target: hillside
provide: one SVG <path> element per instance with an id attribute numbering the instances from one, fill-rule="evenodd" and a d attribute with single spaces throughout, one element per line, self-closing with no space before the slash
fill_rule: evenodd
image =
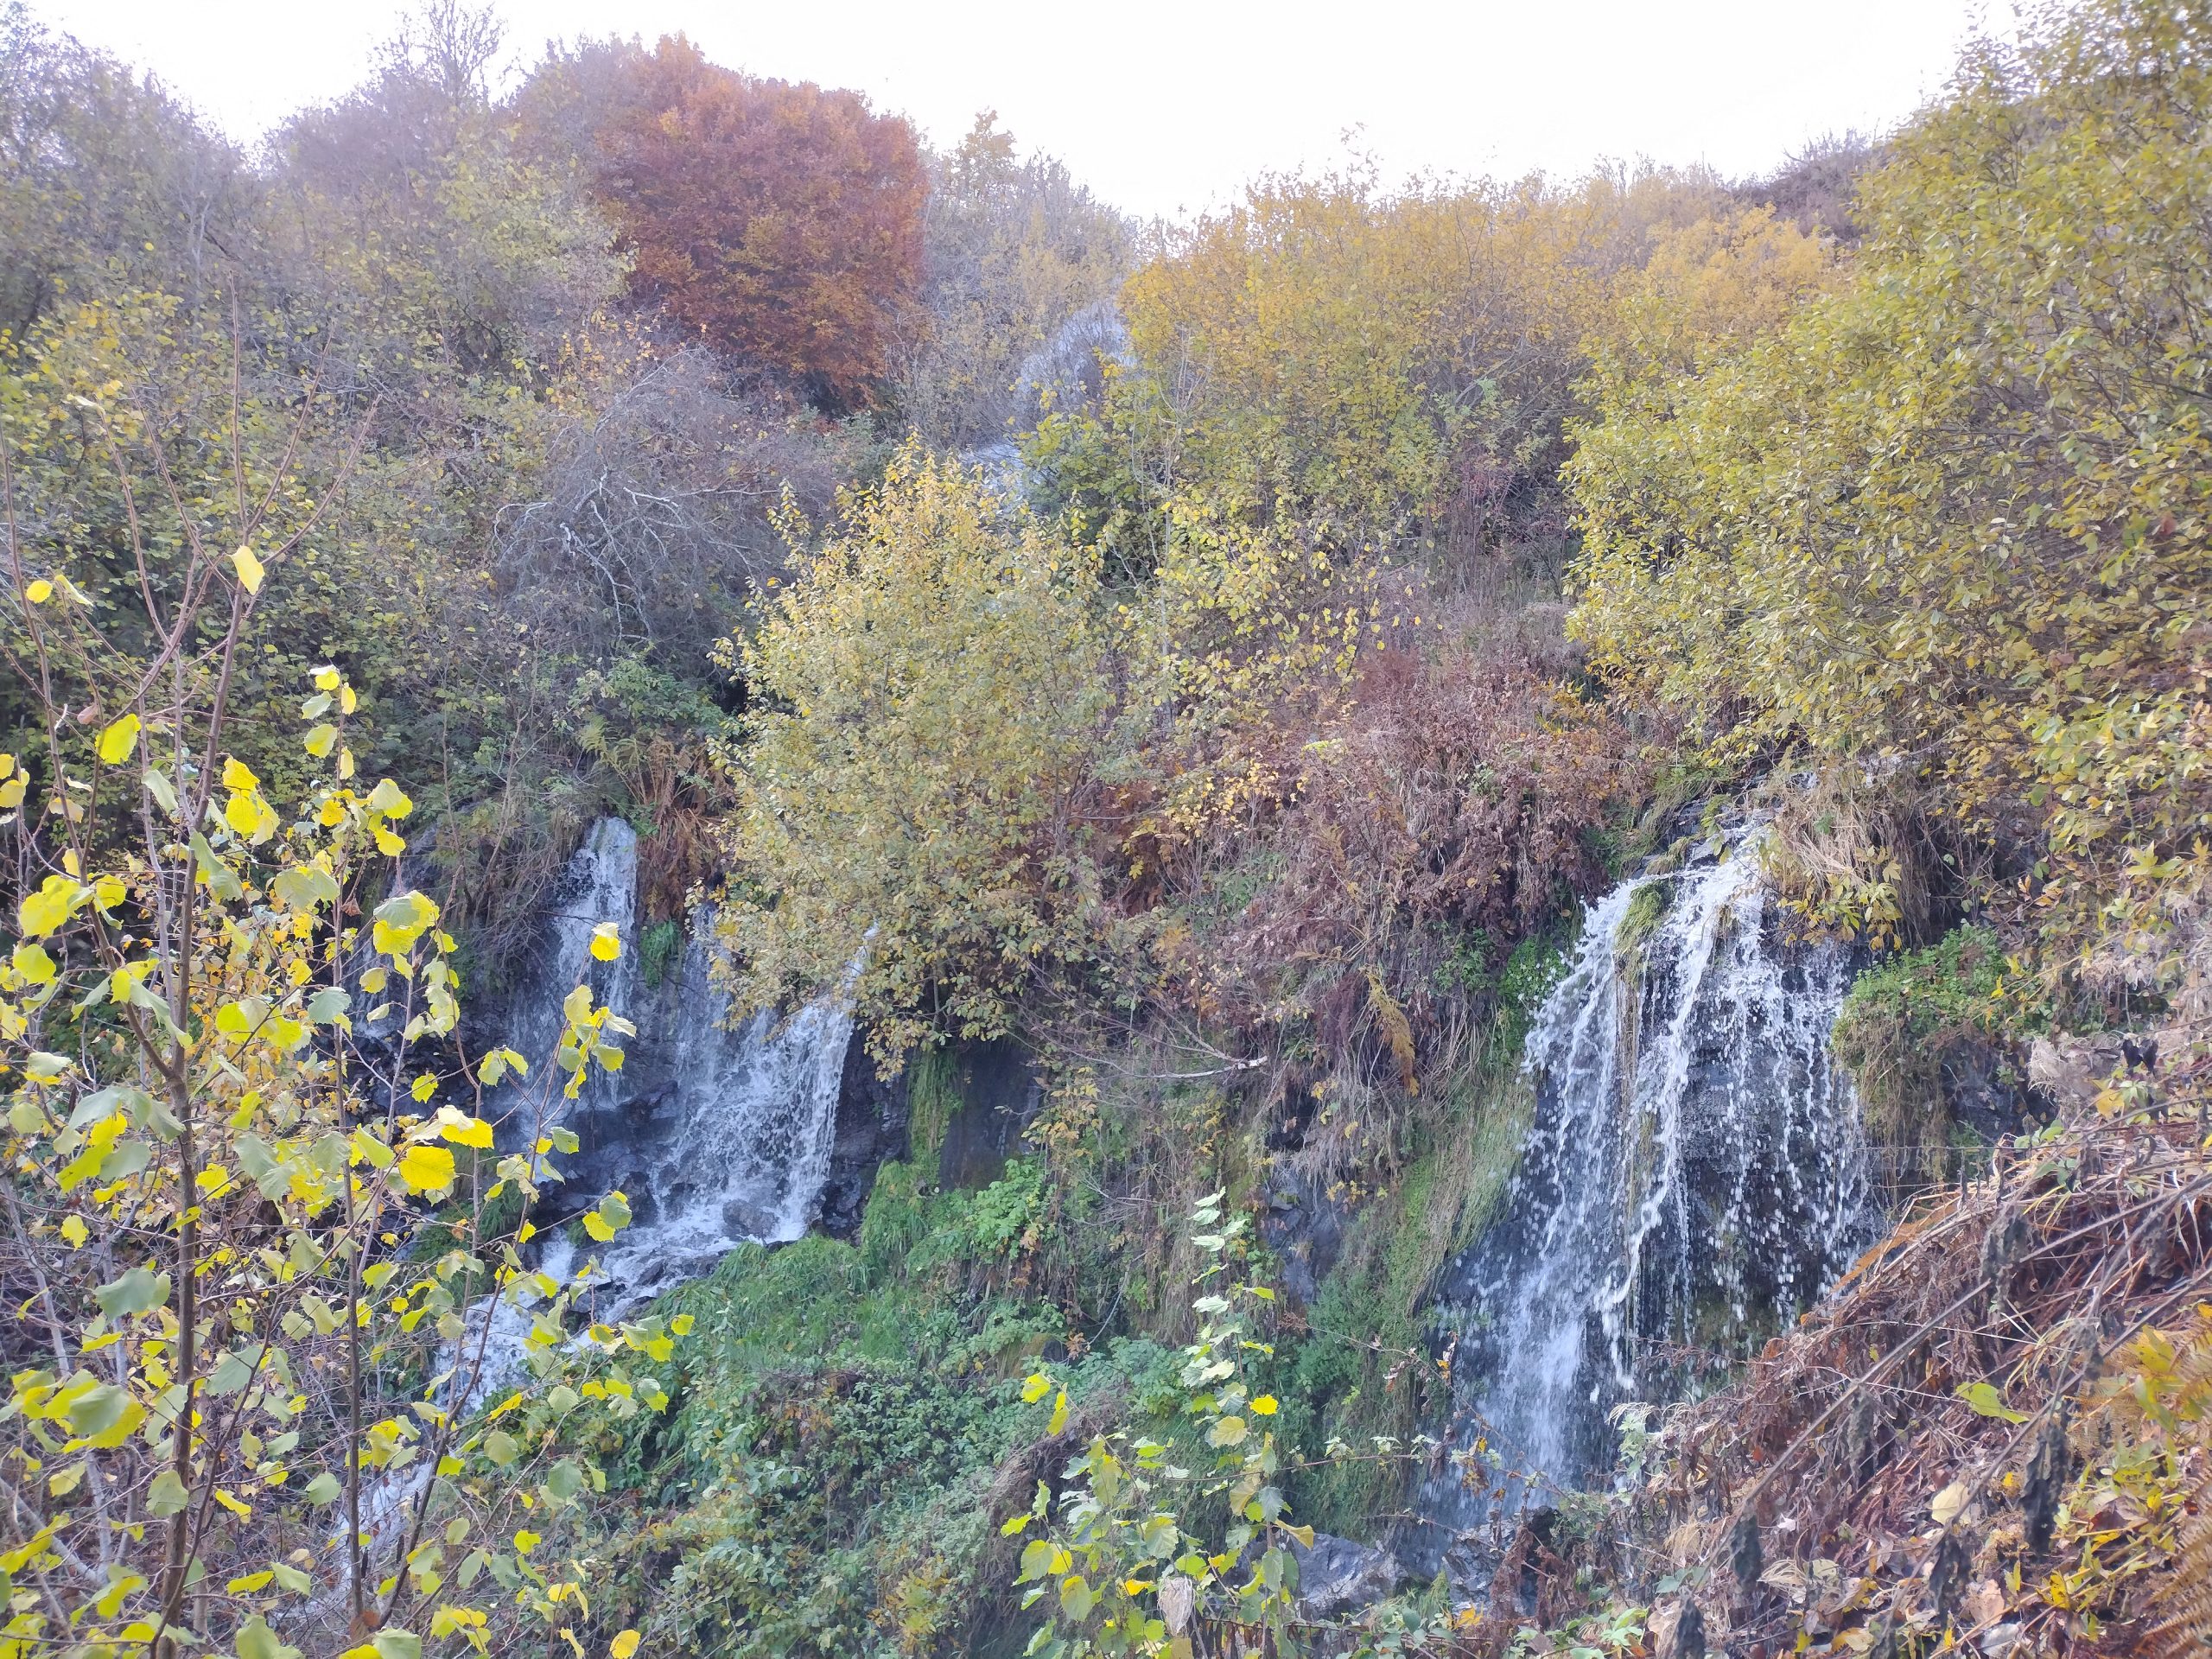
<path id="1" fill-rule="evenodd" d="M 1514 181 L 1281 175 L 1184 225 L 1136 225 L 985 117 L 946 152 L 858 93 L 727 69 L 682 37 L 559 44 L 504 79 L 493 15 L 429 5 L 353 92 L 240 147 L 139 70 L 0 9 L 0 490 L 10 567 L 0 610 L 0 830 L 12 927 L 0 981 L 7 1127 L 6 1655 L 1058 1655 L 2193 1654 L 2212 1639 L 2212 11 L 2077 0 L 1969 49 L 1942 96 L 1897 131 L 1826 143 L 1756 180 L 1647 165 Z"/>

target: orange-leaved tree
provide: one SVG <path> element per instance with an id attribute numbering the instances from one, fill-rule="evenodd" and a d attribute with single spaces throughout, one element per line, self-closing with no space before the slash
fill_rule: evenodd
<path id="1" fill-rule="evenodd" d="M 746 76 L 711 62 L 681 35 L 625 56 L 613 79 L 611 104 L 595 137 L 597 192 L 617 221 L 632 261 L 632 289 L 716 347 L 797 378 L 819 403 L 839 409 L 861 404 L 884 371 L 897 326 L 919 289 L 925 177 L 912 130 L 902 118 L 874 113 L 859 93 Z"/>

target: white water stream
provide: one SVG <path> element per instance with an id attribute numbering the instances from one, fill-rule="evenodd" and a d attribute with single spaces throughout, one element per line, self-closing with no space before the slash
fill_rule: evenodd
<path id="1" fill-rule="evenodd" d="M 626 1056 L 620 1071 L 596 1077 L 553 1117 L 578 1135 L 579 1152 L 553 1160 L 583 1209 L 601 1192 L 622 1191 L 633 1219 L 612 1243 L 571 1251 L 566 1240 L 548 1243 L 540 1268 L 563 1281 L 594 1259 L 593 1306 L 601 1318 L 618 1317 L 664 1290 L 709 1271 L 729 1249 L 742 1242 L 783 1243 L 801 1237 L 813 1217 L 829 1168 L 851 1017 L 834 1002 L 809 1006 L 780 1022 L 766 1014 L 733 1027 L 728 998 L 716 980 L 712 910 L 702 906 L 691 916 L 684 946 L 658 985 L 646 983 L 637 900 L 637 835 L 626 822 L 611 817 L 597 823 L 566 868 L 549 905 L 544 939 L 510 998 L 509 1040 L 532 1065 L 529 1080 L 503 1086 L 492 1108 L 512 1117 L 500 1144 L 527 1136 L 562 1024 L 561 1001 L 577 983 L 591 984 L 595 998 L 638 1027 L 636 1037 L 614 1039 Z M 594 930 L 608 922 L 619 928 L 624 949 L 615 963 L 600 963 L 589 951 Z"/>
<path id="2" fill-rule="evenodd" d="M 1497 1223 L 1449 1271 L 1440 1302 L 1454 1355 L 1454 1442 L 1464 1450 L 1482 1435 L 1501 1458 L 1511 1496 L 1602 1478 L 1612 1454 L 1610 1406 L 1679 1392 L 1689 1348 L 1741 1348 L 1789 1321 L 1872 1240 L 1876 1217 L 1857 1105 L 1829 1058 L 1829 1039 L 1852 970 L 1840 946 L 1784 944 L 1752 850 L 1751 831 L 1674 874 L 1629 880 L 1589 909 L 1567 971 L 1535 1014 L 1523 1061 L 1538 1091 L 1535 1120 Z M 1448 1538 L 1493 1513 L 1489 1497 L 1453 1472 L 1433 1478 L 1420 1496 L 1435 1535 L 1406 1553 L 1440 1560 Z M 1637 940 L 1622 935 L 1633 907 L 1650 913 L 1637 891 L 1663 883 L 1665 914 Z"/>

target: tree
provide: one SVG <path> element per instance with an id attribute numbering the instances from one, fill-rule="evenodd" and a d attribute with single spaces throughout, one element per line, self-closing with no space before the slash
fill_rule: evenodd
<path id="1" fill-rule="evenodd" d="M 1117 344 L 1111 308 L 1132 253 L 1132 232 L 1121 217 L 1072 180 L 1064 164 L 1046 157 L 1017 160 L 1013 139 L 986 112 L 952 154 L 934 158 L 924 226 L 925 302 L 899 355 L 897 376 L 900 410 L 931 443 L 956 450 L 1002 440 L 1039 418 L 1042 386 L 1021 384 L 1032 374 L 1047 380 L 1060 373 L 1096 383 Z M 1050 360 L 1064 331 L 1077 359 L 1065 365 Z"/>
<path id="2" fill-rule="evenodd" d="M 925 175 L 913 133 L 903 118 L 874 114 L 857 93 L 749 77 L 710 63 L 681 35 L 663 38 L 651 52 L 606 44 L 550 63 L 523 105 L 544 130 L 556 130 L 572 100 L 597 94 L 607 99 L 591 133 L 592 183 L 630 254 L 632 294 L 661 307 L 677 327 L 747 362 L 792 377 L 823 406 L 843 410 L 868 402 L 920 283 Z"/>
<path id="3" fill-rule="evenodd" d="M 2205 414 L 2212 276 L 2202 226 L 2212 219 L 2212 19 L 2202 7 L 2094 0 L 2038 13 L 2017 54 L 1986 46 L 1968 57 L 1952 97 L 1897 137 L 1890 163 L 1864 179 L 1856 214 L 1867 232 L 1847 282 L 1678 375 L 1602 372 L 1594 392 L 1604 418 L 1584 431 L 1571 471 L 1586 537 L 1573 627 L 1615 684 L 1690 710 L 1709 738 L 1737 747 L 1795 739 L 1855 771 L 1915 778 L 1942 815 L 2005 848 L 2045 909 L 2056 964 L 2163 988 L 2183 969 L 2173 946 L 2205 878 L 2212 773 L 2205 766 L 2212 460 Z"/>
<path id="4" fill-rule="evenodd" d="M 619 1067 L 624 1022 L 579 986 L 509 1122 L 480 1117 L 488 1089 L 533 1064 L 505 1047 L 472 1057 L 454 1044 L 461 987 L 436 903 L 407 886 L 397 863 L 414 803 L 390 778 L 364 789 L 352 742 L 358 695 L 336 665 L 315 667 L 291 726 L 292 805 L 236 753 L 239 686 L 263 596 L 298 576 L 319 518 L 282 466 L 262 471 L 242 401 L 200 440 L 205 474 L 167 469 L 168 423 L 118 379 L 77 413 L 126 502 L 118 554 L 137 582 L 113 588 L 65 523 L 24 518 L 16 484 L 24 423 L 11 419 L 1 452 L 7 667 L 22 680 L 36 723 L 27 753 L 0 757 L 0 827 L 16 878 L 16 943 L 0 971 L 0 1073 L 8 1082 L 5 1273 L 23 1316 L 6 1338 L 11 1381 L 0 1431 L 8 1508 L 0 1566 L 8 1651 L 232 1649 L 244 1659 L 295 1659 L 305 1646 L 370 1659 L 415 1659 L 426 1640 L 457 1638 L 482 1651 L 513 1616 L 556 1631 L 578 1623 L 582 1573 L 539 1546 L 544 1528 L 601 1479 L 585 1445 L 607 1425 L 667 1402 L 652 1369 L 671 1357 L 673 1333 L 658 1321 L 593 1329 L 580 1356 L 568 1350 L 570 1293 L 524 1269 L 530 1203 L 576 1139 L 558 1120 L 593 1070 Z M 628 1217 L 616 1193 L 586 1224 L 602 1240 Z M 512 1361 L 492 1341 L 507 1319 L 530 1328 Z M 495 1586 L 517 1613 L 482 1604 Z M 22 386 L 0 381 L 18 418 Z"/>
<path id="5" fill-rule="evenodd" d="M 210 294 L 249 229 L 259 188 L 233 147 L 205 130 L 150 77 L 138 80 L 124 65 L 66 36 L 57 38 L 35 24 L 20 0 L 0 3 L 0 334 L 19 339 L 60 306 L 117 287 L 156 287 L 196 301 Z"/>
<path id="6" fill-rule="evenodd" d="M 1096 947 L 1096 877 L 1084 832 L 1083 798 L 1112 708 L 1096 620 L 1096 566 L 989 494 L 980 477 L 909 446 L 872 492 L 847 498 L 843 524 L 818 550 L 800 557 L 790 585 L 760 601 L 755 632 L 728 654 L 753 700 L 747 743 L 731 755 L 740 803 L 732 824 L 730 898 L 722 923 L 734 951 L 741 1006 L 772 1008 L 845 982 L 887 1060 L 935 1034 L 995 1037 L 1009 1028 L 1014 995 L 1037 968 L 1080 960 Z"/>

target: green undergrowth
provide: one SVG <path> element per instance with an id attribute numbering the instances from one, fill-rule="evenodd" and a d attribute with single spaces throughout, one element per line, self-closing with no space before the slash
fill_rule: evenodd
<path id="1" fill-rule="evenodd" d="M 1363 1205 L 1351 1221 L 1342 1253 L 1306 1313 L 1307 1333 L 1289 1357 L 1288 1396 L 1299 1402 L 1303 1418 L 1291 1421 L 1315 1448 L 1338 1440 L 1356 1455 L 1314 1471 L 1297 1488 L 1304 1519 L 1325 1531 L 1371 1541 L 1402 1505 L 1408 1465 L 1379 1454 L 1400 1447 L 1444 1407 L 1446 1380 L 1429 1355 L 1427 1311 L 1439 1274 L 1492 1222 L 1517 1161 L 1534 1101 L 1519 1065 L 1530 1005 L 1510 996 L 1469 1058 L 1440 1076 L 1408 1127 L 1408 1159 L 1395 1187 Z M 1530 949 L 1516 974 L 1521 993 L 1548 988 L 1556 975 L 1539 949 Z"/>
<path id="2" fill-rule="evenodd" d="M 1985 927 L 1962 925 L 1928 948 L 1893 955 L 1859 976 L 1845 1001 L 1832 1038 L 1836 1058 L 1852 1074 L 1871 1137 L 1884 1151 L 1895 1183 L 1948 1177 L 1951 1165 L 1974 1137 L 1952 1117 L 1945 1085 L 1946 1071 L 1981 1049 L 1997 1067 L 2009 1066 L 2018 1042 L 2045 1028 L 2047 1015 L 2028 978 L 2010 965 L 1997 934 Z"/>
<path id="3" fill-rule="evenodd" d="M 1212 1456 L 1177 1409 L 1176 1355 L 1191 1337 L 1191 1243 L 1180 1220 L 1204 1192 L 1225 1190 L 1231 1207 L 1255 1203 L 1271 1158 L 1253 1101 L 1202 1077 L 1186 1055 L 1140 1040 L 1104 1066 L 1053 1079 L 1040 1112 L 995 1179 L 969 1191 L 948 1183 L 939 1166 L 949 1126 L 982 1101 L 976 1058 L 952 1050 L 918 1055 L 907 1071 L 911 1155 L 880 1168 L 856 1236 L 734 1249 L 711 1275 L 671 1294 L 658 1312 L 691 1318 L 668 1414 L 601 1452 L 611 1478 L 597 1544 L 607 1618 L 634 1624 L 663 1650 L 737 1656 L 1018 1653 L 1032 1626 L 1011 1593 L 1015 1553 L 996 1530 L 1096 1433 L 1126 1427 L 1166 1440 L 1197 1468 Z M 1531 1109 L 1518 1062 L 1528 1019 L 1560 969 L 1557 948 L 1539 940 L 1479 963 L 1489 1020 L 1429 1067 L 1420 1090 L 1396 1104 L 1391 1157 L 1359 1186 L 1342 1248 L 1308 1307 L 1281 1305 L 1250 1371 L 1281 1403 L 1274 1430 L 1294 1462 L 1286 1486 L 1298 1521 L 1361 1540 L 1379 1537 L 1404 1501 L 1408 1442 L 1443 1402 L 1423 1313 L 1439 1273 L 1495 1216 Z M 1046 1404 L 1021 1402 L 1021 1378 L 1043 1365 L 1067 1381 L 1071 1403 L 1065 1432 L 1048 1437 Z M 1256 1246 L 1237 1271 L 1264 1285 L 1278 1277 L 1270 1251 Z"/>

